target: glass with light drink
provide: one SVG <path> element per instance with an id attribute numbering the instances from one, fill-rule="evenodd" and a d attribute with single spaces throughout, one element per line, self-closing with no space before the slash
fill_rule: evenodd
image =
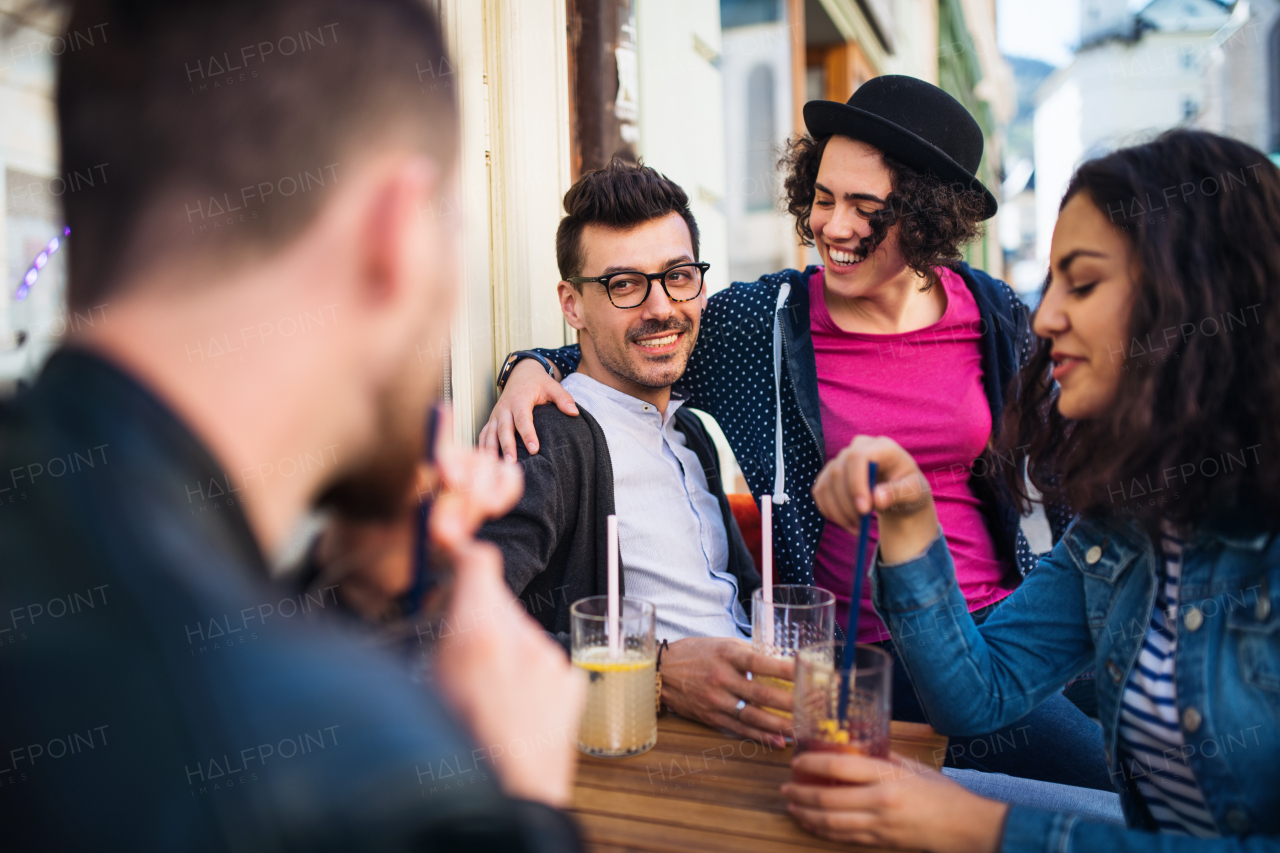
<path id="1" fill-rule="evenodd" d="M 805 648 L 797 654 L 794 712 L 796 752 L 823 751 L 887 758 L 889 753 L 890 720 L 893 660 L 883 649 L 868 645 L 856 645 L 853 667 L 842 670 L 844 641 L 830 641 Z M 794 772 L 794 780 L 800 784 L 821 785 L 838 784 L 828 778 Z M 839 705 L 844 699 L 844 714 Z"/>
<path id="2" fill-rule="evenodd" d="M 578 744 L 579 750 L 593 756 L 620 757 L 643 753 L 655 745 L 657 737 L 655 606 L 648 601 L 625 597 L 620 600 L 620 641 L 616 654 L 610 651 L 607 629 L 607 596 L 596 596 L 579 600 L 571 606 L 571 657 L 573 665 L 583 670 L 588 676 L 587 698 L 579 729 Z"/>
<path id="3" fill-rule="evenodd" d="M 830 591 L 807 585 L 773 585 L 772 590 L 772 605 L 764 604 L 763 587 L 754 592 L 752 600 L 752 647 L 756 653 L 777 658 L 794 658 L 799 650 L 815 644 L 832 641 L 834 636 L 835 597 Z M 791 681 L 752 673 L 752 681 L 790 691 L 794 688 Z M 790 713 L 777 709 L 765 708 L 771 712 L 786 717 L 791 717 Z"/>

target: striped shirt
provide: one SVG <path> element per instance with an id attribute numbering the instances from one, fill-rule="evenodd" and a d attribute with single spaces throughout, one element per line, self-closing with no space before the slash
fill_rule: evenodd
<path id="1" fill-rule="evenodd" d="M 1163 833 L 1209 838 L 1219 836 L 1191 767 L 1187 763 L 1177 706 L 1174 674 L 1177 639 L 1179 591 L 1183 543 L 1168 522 L 1162 531 L 1163 577 L 1141 652 L 1123 692 L 1119 731 L 1121 766 L 1133 781 Z"/>

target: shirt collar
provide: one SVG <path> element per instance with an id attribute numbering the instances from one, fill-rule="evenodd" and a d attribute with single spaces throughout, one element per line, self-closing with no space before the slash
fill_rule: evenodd
<path id="1" fill-rule="evenodd" d="M 575 382 L 583 384 L 583 389 L 592 396 L 602 398 L 626 412 L 644 417 L 651 417 L 659 412 L 657 407 L 651 403 L 624 393 L 582 373 L 575 373 Z M 663 427 L 668 425 L 684 401 L 673 394 L 668 404 L 665 417 L 661 421 Z"/>

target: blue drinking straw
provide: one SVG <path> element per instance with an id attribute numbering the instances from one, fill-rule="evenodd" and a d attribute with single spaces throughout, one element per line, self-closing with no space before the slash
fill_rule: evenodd
<path id="1" fill-rule="evenodd" d="M 855 568 L 842 666 L 842 671 L 849 671 L 853 665 L 856 648 L 856 640 L 860 608 L 861 594 L 867 551 L 870 518 L 874 508 L 874 495 L 877 473 L 877 463 L 869 462 L 869 482 L 872 493 L 872 510 L 863 516 L 860 523 L 859 540 L 856 564 Z M 842 678 L 839 698 L 838 713 L 839 720 L 843 722 L 847 715 L 849 684 L 849 678 Z"/>
<path id="2" fill-rule="evenodd" d="M 404 616 L 413 615 L 420 611 L 427 595 L 435 584 L 429 558 L 428 524 L 432 501 L 420 500 L 416 515 L 413 557 L 413 582 L 403 601 Z M 441 420 L 440 405 L 433 405 L 429 411 L 425 431 L 424 459 L 430 464 L 434 464 Z"/>

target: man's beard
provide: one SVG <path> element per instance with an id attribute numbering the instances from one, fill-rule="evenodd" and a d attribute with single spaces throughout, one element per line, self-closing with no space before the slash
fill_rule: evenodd
<path id="1" fill-rule="evenodd" d="M 403 513 L 416 478 L 417 464 L 422 457 L 425 416 L 425 409 L 415 412 L 406 408 L 402 401 L 407 397 L 398 389 L 389 389 L 379 402 L 377 433 L 374 450 L 358 467 L 349 471 L 330 485 L 317 501 L 317 507 L 332 509 L 345 518 L 358 521 L 393 521 Z"/>
<path id="2" fill-rule="evenodd" d="M 611 373 L 642 387 L 655 388 L 668 387 L 682 376 L 696 339 L 694 323 L 686 318 L 676 315 L 663 322 L 647 321 L 628 332 L 621 351 L 602 347 L 597 342 L 601 339 L 593 335 L 596 355 L 602 366 Z M 686 333 L 681 349 L 673 354 L 673 358 L 660 368 L 664 375 L 660 377 L 646 376 L 640 367 L 629 358 L 630 351 L 626 344 L 643 337 L 650 337 L 665 332 Z"/>

